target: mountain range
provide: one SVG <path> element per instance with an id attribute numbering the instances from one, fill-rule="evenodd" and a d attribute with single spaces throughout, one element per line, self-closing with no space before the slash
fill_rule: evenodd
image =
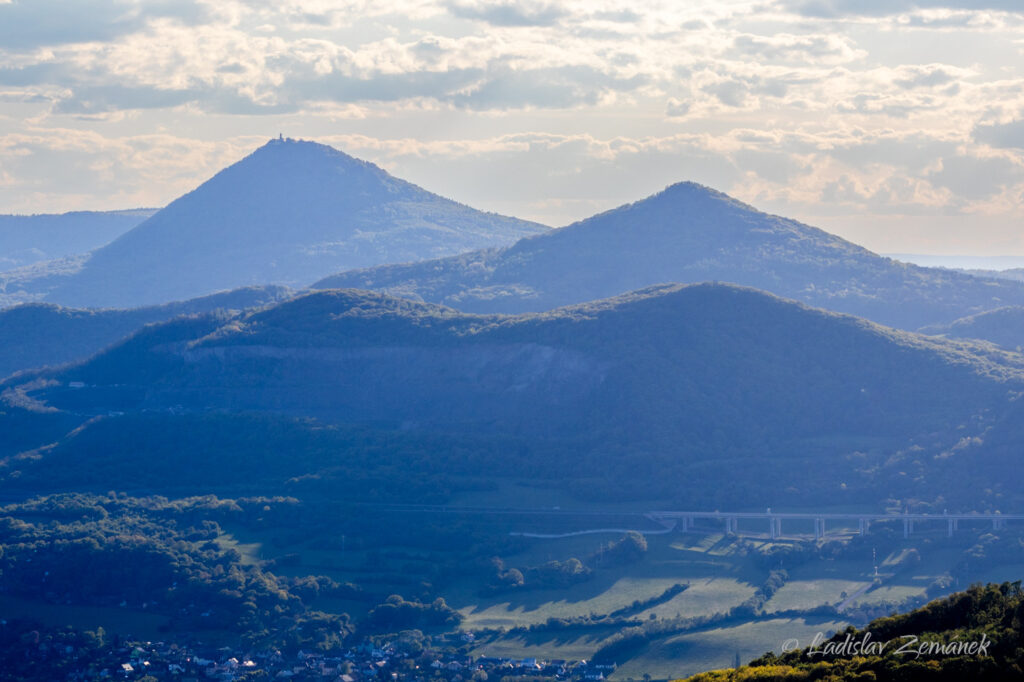
<path id="1" fill-rule="evenodd" d="M 936 326 L 1003 306 L 1024 305 L 1024 283 L 938 268 L 921 267 L 885 258 L 816 228 L 759 211 L 724 194 L 693 183 L 678 183 L 655 195 L 556 230 L 533 223 L 481 212 L 433 194 L 332 148 L 311 142 L 277 139 L 270 142 L 96 251 L 29 266 L 0 276 L 0 305 L 37 300 L 80 308 L 153 306 L 242 287 L 278 284 L 293 287 L 372 289 L 476 313 L 536 312 L 613 296 L 660 283 L 716 281 L 735 283 L 907 330 Z"/>
<path id="2" fill-rule="evenodd" d="M 52 467 L 56 457 L 144 457 L 173 433 L 213 433 L 189 471 L 235 462 L 258 441 L 297 453 L 295 443 L 343 438 L 331 429 L 370 429 L 368 453 L 398 438 L 415 450 L 442 437 L 462 459 L 447 462 L 463 476 L 527 471 L 577 487 L 585 470 L 588 494 L 631 495 L 686 490 L 716 505 L 723 494 L 747 501 L 788 491 L 805 500 L 844 497 L 874 506 L 889 498 L 996 500 L 1007 484 L 964 469 L 965 456 L 1006 458 L 1018 436 L 1015 419 L 1024 363 L 1017 354 L 956 337 L 983 336 L 1024 302 L 1024 284 L 898 263 L 804 224 L 758 211 L 719 192 L 689 182 L 558 230 L 477 211 L 446 200 L 321 144 L 275 139 L 106 246 L 35 278 L 17 272 L 4 282 L 43 282 L 40 297 L 87 306 L 130 306 L 146 300 L 188 300 L 129 309 L 84 310 L 43 303 L 0 311 L 0 376 L 18 372 L 1 383 L 0 419 L 10 437 L 0 456 L 35 453 L 5 464 L 20 482 L 32 481 L 37 466 L 85 475 L 80 466 Z M 249 281 L 308 282 L 340 265 L 418 258 L 523 236 L 517 243 L 437 259 L 351 270 L 322 279 L 305 295 L 276 284 L 187 299 L 191 293 L 220 290 Z M 184 455 L 179 446 L 154 456 L 164 464 Z M 314 467 L 354 471 L 324 455 Z M 974 484 L 947 490 L 951 470 Z M 940 339 L 895 330 L 924 328 Z M 888 323 L 886 327 L 825 308 Z"/>
<path id="3" fill-rule="evenodd" d="M 614 209 L 552 232 L 527 238 L 505 248 L 484 250 L 413 264 L 388 265 L 343 273 L 320 280 L 313 287 L 371 289 L 442 304 L 471 313 L 514 313 L 536 311 L 613 296 L 643 287 L 668 282 L 722 281 L 753 287 L 827 309 L 854 314 L 886 325 L 913 330 L 1005 305 L 1024 304 L 1024 283 L 978 278 L 955 271 L 911 265 L 885 258 L 823 231 L 786 218 L 765 214 L 724 194 L 693 183 L 679 183 L 641 201 Z"/>
<path id="4" fill-rule="evenodd" d="M 959 339 L 976 339 L 988 341 L 1008 350 L 1020 351 L 1024 344 L 1024 306 L 1005 306 L 964 317 L 945 325 L 937 325 L 926 327 L 920 330 L 924 333 Z"/>
<path id="5" fill-rule="evenodd" d="M 230 660 L 178 672 L 233 675 L 269 658 L 260 652 L 338 654 L 360 641 L 386 648 L 409 674 L 428 646 L 512 646 L 527 656 L 539 645 L 650 678 L 636 660 L 657 649 L 689 658 L 681 638 L 760 627 L 825 628 L 907 605 L 995 567 L 1013 572 L 1024 555 L 1020 529 L 1003 525 L 1024 507 L 1020 446 L 1024 441 L 1024 283 L 900 263 L 793 220 L 766 214 L 720 193 L 689 182 L 558 230 L 457 205 L 326 146 L 278 138 L 153 215 L 60 216 L 67 243 L 24 253 L 50 258 L 0 273 L 0 591 L 7 623 L 20 613 L 32 619 L 0 631 L 1 648 L 34 680 L 57 647 L 76 671 L 110 632 L 113 644 L 91 671 L 165 665 L 132 643 L 139 622 L 186 664 L 197 631 Z M 957 637 L 967 612 L 971 634 L 1020 631 L 1020 583 L 981 588 L 902 617 L 873 621 L 871 631 Z M 833 510 L 894 514 L 857 534 L 814 520 L 814 539 L 740 537 L 734 512 L 769 508 L 815 516 Z M 802 663 L 796 651 L 706 678 L 812 674 L 837 661 Z M 731 510 L 725 526 L 657 527 L 652 509 Z M 890 659 L 857 657 L 832 671 L 850 678 L 895 670 Z M 43 218 L 19 222 L 19 237 L 60 242 Z M 953 657 L 940 665 L 948 674 L 992 665 Z M 352 674 L 402 676 L 381 660 Z M 36 611 L 61 630 L 43 643 Z M 930 514 L 917 530 L 895 510 Z M 929 666 L 909 660 L 898 672 L 911 677 Z M 328 671 L 309 657 L 297 673 Z"/>
<path id="6" fill-rule="evenodd" d="M 0 215 L 0 272 L 31 265 L 35 263 L 86 253 L 106 244 L 133 228 L 155 213 L 157 209 L 134 209 L 108 212 L 78 211 L 61 214 L 19 215 Z"/>
<path id="7" fill-rule="evenodd" d="M 290 297 L 294 292 L 280 285 L 245 288 L 181 302 L 130 309 L 73 309 L 46 303 L 28 303 L 0 310 L 0 377 L 25 369 L 61 365 L 86 358 L 132 334 L 147 324 L 166 321 L 178 316 L 218 310 L 239 310 L 255 308 Z"/>
<path id="8" fill-rule="evenodd" d="M 482 212 L 436 195 L 386 173 L 376 166 L 315 142 L 274 139 L 161 210 L 57 276 L 45 271 L 7 284 L 7 289 L 21 288 L 31 297 L 66 306 L 120 308 L 161 304 L 247 286 L 275 284 L 299 288 L 339 270 L 452 255 L 469 250 L 507 244 L 521 237 L 549 231 L 539 224 Z"/>
<path id="9" fill-rule="evenodd" d="M 332 428 L 377 429 L 367 450 L 389 458 L 389 477 L 423 462 L 453 475 L 483 478 L 526 475 L 604 497 L 686 495 L 693 505 L 771 503 L 785 497 L 809 504 L 846 502 L 878 506 L 891 497 L 992 504 L 1015 495 L 1016 475 L 964 474 L 1004 452 L 987 449 L 986 441 L 1020 420 L 1014 398 L 1024 387 L 1024 358 L 987 346 L 914 335 L 732 285 L 664 285 L 601 301 L 522 316 L 476 315 L 370 292 L 332 290 L 307 294 L 243 314 L 200 314 L 150 326 L 87 361 L 63 368 L 22 373 L 0 384 L 12 410 L 76 417 L 85 426 L 28 457 L 4 462 L 7 482 L 76 486 L 104 471 L 114 486 L 123 472 L 172 467 L 200 487 L 230 471 L 257 479 L 267 493 L 279 494 L 294 477 L 365 480 L 373 466 L 352 454 L 351 437 Z M 394 442 L 413 443 L 408 461 L 396 454 Z M 151 485 L 169 485 L 175 476 L 169 472 Z M 257 414 L 279 426 L 253 425 Z"/>

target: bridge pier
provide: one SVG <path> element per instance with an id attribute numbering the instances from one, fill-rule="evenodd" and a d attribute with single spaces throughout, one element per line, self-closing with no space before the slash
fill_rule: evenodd
<path id="1" fill-rule="evenodd" d="M 867 533 L 869 523 L 866 518 L 860 518 L 859 521 L 858 531 L 861 536 Z"/>

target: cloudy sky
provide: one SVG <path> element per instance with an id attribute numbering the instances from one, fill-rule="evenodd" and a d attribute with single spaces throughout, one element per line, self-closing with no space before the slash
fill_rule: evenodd
<path id="1" fill-rule="evenodd" d="M 656 192 L 671 182 L 694 179 L 767 210 L 795 217 L 883 252 L 1024 254 L 1024 4 L 1017 0 L 789 0 L 653 2 L 608 0 L 250 0 L 0 0 L 0 214 L 163 205 L 279 133 L 328 143 L 425 187 L 477 207 L 560 225 Z"/>

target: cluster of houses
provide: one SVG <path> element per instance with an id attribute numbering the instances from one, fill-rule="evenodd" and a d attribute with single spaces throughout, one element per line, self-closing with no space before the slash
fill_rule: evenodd
<path id="1" fill-rule="evenodd" d="M 215 650 L 197 650 L 172 644 L 145 642 L 127 646 L 111 647 L 79 660 L 70 680 L 140 680 L 145 677 L 182 682 L 214 680 L 228 682 L 267 678 L 292 681 L 371 682 L 497 682 L 506 677 L 544 678 L 598 682 L 615 669 L 614 664 L 598 665 L 582 661 L 519 659 L 469 656 L 454 649 L 427 649 L 415 654 L 397 650 L 393 645 L 376 646 L 364 644 L 345 651 L 328 653 L 301 651 L 294 655 L 285 655 L 278 651 L 243 655 L 226 647 Z"/>

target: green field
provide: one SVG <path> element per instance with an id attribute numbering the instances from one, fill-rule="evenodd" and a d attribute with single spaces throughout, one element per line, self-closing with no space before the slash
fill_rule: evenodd
<path id="1" fill-rule="evenodd" d="M 621 577 L 605 589 L 601 584 L 586 583 L 564 590 L 537 590 L 522 598 L 497 597 L 492 599 L 476 599 L 477 603 L 459 608 L 465 617 L 462 628 L 469 629 L 501 627 L 505 628 L 542 623 L 551 618 L 569 618 L 593 614 L 602 615 L 629 606 L 635 601 L 642 601 L 659 595 L 677 582 L 689 582 L 690 588 L 662 604 L 639 612 L 636 617 L 648 620 L 652 614 L 659 618 L 704 616 L 724 612 L 740 604 L 754 593 L 756 587 L 730 578 L 707 576 L 690 583 L 684 574 L 669 578 L 645 578 Z"/>
<path id="2" fill-rule="evenodd" d="M 681 617 L 709 616 L 718 613 L 723 613 L 740 604 L 753 595 L 756 588 L 752 585 L 729 577 L 700 577 L 688 581 L 689 585 L 687 590 L 664 603 L 641 612 L 638 617 L 645 620 L 653 616 L 661 619 Z"/>
<path id="3" fill-rule="evenodd" d="M 478 635 L 472 653 L 477 656 L 574 660 L 589 659 L 624 628 L 642 626 L 647 642 L 638 650 L 620 650 L 615 680 L 676 677 L 756 657 L 790 639 L 804 640 L 840 627 L 842 618 L 855 622 L 925 595 L 930 585 L 962 564 L 983 538 L 967 534 L 949 541 L 942 533 L 919 533 L 908 540 L 879 534 L 878 540 L 834 537 L 819 545 L 726 535 L 717 527 L 645 536 L 647 549 L 618 558 L 610 546 L 622 537 L 622 531 L 536 539 L 511 533 L 567 532 L 605 528 L 657 528 L 655 523 L 623 505 L 596 513 L 561 508 L 553 515 L 534 511 L 566 504 L 555 490 L 507 483 L 497 491 L 462 494 L 463 502 L 492 507 L 519 502 L 519 510 L 484 514 L 435 508 L 419 516 L 370 508 L 341 509 L 356 520 L 343 526 L 329 518 L 313 524 L 225 516 L 214 542 L 242 567 L 263 570 L 289 578 L 327 576 L 343 584 L 305 598 L 310 610 L 349 615 L 356 624 L 392 593 L 426 604 L 440 596 L 464 617 L 458 628 Z M 153 640 L 160 638 L 168 619 L 139 609 L 28 603 L 3 596 L 0 611 L 7 617 L 31 616 L 51 625 L 105 630 Z M 544 572 L 545 563 L 576 558 L 587 567 L 584 578 L 555 589 L 560 579 Z M 1024 562 L 1012 560 L 973 579 L 999 581 L 1024 576 Z M 501 570 L 521 570 L 526 583 L 496 591 Z M 814 609 L 842 604 L 841 615 L 813 616 Z M 281 514 L 296 514 L 302 509 L 282 504 Z M 767 584 L 772 571 L 785 570 L 782 587 L 779 573 Z M 217 633 L 203 633 L 206 641 L 217 641 Z M 666 592 L 677 585 L 686 585 L 681 593 Z M 764 590 L 774 590 L 769 600 L 763 601 Z M 742 615 L 729 613 L 744 604 Z"/>
<path id="4" fill-rule="evenodd" d="M 726 611 L 750 597 L 763 576 L 741 557 L 730 557 L 734 544 L 706 536 L 653 535 L 647 538 L 649 551 L 643 561 L 629 566 L 596 569 L 591 579 L 564 589 L 539 589 L 489 596 L 481 594 L 480 585 L 462 585 L 445 592 L 446 600 L 465 615 L 464 629 L 501 627 L 505 628 L 543 623 L 550 618 L 570 618 L 592 614 L 603 615 L 658 596 L 674 584 L 687 583 L 689 589 L 665 602 L 632 615 L 642 618 L 662 618 L 703 616 Z M 532 540 L 523 551 L 506 559 L 510 566 L 531 565 L 574 557 L 582 558 L 594 555 L 602 544 L 618 536 L 611 534 Z"/>
<path id="5" fill-rule="evenodd" d="M 589 630 L 584 632 L 577 630 L 554 634 L 546 633 L 541 634 L 507 635 L 483 639 L 471 652 L 473 656 L 483 656 L 509 658 L 535 658 L 543 660 L 561 659 L 568 660 L 586 660 L 609 637 L 617 631 L 613 628 L 602 630 Z"/>
<path id="6" fill-rule="evenodd" d="M 846 623 L 839 621 L 810 621 L 803 619 L 772 619 L 729 627 L 713 628 L 668 638 L 654 643 L 639 655 L 623 664 L 610 677 L 617 682 L 631 679 L 641 679 L 646 673 L 655 679 L 675 679 L 708 670 L 733 667 L 737 654 L 743 663 L 769 651 L 779 652 L 783 643 L 789 639 L 797 639 L 802 647 L 808 645 L 817 632 L 830 633 L 845 627 Z"/>
<path id="7" fill-rule="evenodd" d="M 108 633 L 134 637 L 139 639 L 156 640 L 162 636 L 161 627 L 168 622 L 167 618 L 158 614 L 128 608 L 49 604 L 25 600 L 4 594 L 0 599 L 0 613 L 4 619 L 26 618 L 35 620 L 52 627 L 61 627 L 70 626 L 78 629 L 91 630 L 101 627 Z"/>
<path id="8" fill-rule="evenodd" d="M 463 629 L 499 627 L 506 628 L 545 622 L 550 618 L 569 618 L 597 614 L 605 614 L 630 605 L 636 600 L 645 600 L 659 595 L 679 580 L 668 578 L 622 577 L 607 585 L 607 579 L 611 576 L 602 576 L 603 580 L 592 580 L 564 590 L 534 590 L 519 598 L 499 597 L 477 600 L 476 604 L 461 607 L 460 610 L 467 619 L 463 622 Z M 455 607 L 459 604 L 449 599 Z"/>
<path id="9" fill-rule="evenodd" d="M 225 551 L 232 549 L 238 552 L 241 556 L 241 563 L 244 565 L 258 565 L 262 560 L 261 556 L 262 544 L 257 542 L 247 543 L 239 542 L 231 533 L 224 533 L 217 538 L 218 545 Z"/>
<path id="10" fill-rule="evenodd" d="M 827 578 L 813 580 L 798 580 L 789 582 L 781 588 L 765 606 L 765 612 L 770 613 L 798 609 L 810 609 L 822 604 L 837 604 L 860 589 L 871 584 L 869 580 L 846 580 Z"/>
<path id="11" fill-rule="evenodd" d="M 768 568 L 756 561 L 757 552 L 772 549 L 767 540 L 726 538 L 721 532 L 647 535 L 648 552 L 640 563 L 612 568 L 597 568 L 591 580 L 560 590 L 532 590 L 488 596 L 479 585 L 465 584 L 447 590 L 444 597 L 465 616 L 462 629 L 507 628 L 544 624 L 548 619 L 605 614 L 657 596 L 673 584 L 686 583 L 686 590 L 661 603 L 629 611 L 628 617 L 645 623 L 723 614 L 748 600 L 767 578 Z M 639 679 L 646 673 L 659 680 L 734 664 L 737 652 L 744 661 L 780 646 L 785 639 L 809 640 L 817 631 L 827 633 L 847 625 L 833 618 L 778 618 L 771 614 L 786 611 L 807 611 L 848 600 L 847 607 L 903 602 L 911 598 L 922 598 L 930 582 L 953 568 L 964 550 L 934 539 L 897 547 L 878 556 L 879 578 L 876 584 L 871 545 L 839 559 L 805 561 L 787 570 L 788 580 L 764 605 L 764 616 L 745 622 L 700 628 L 680 634 L 654 637 L 646 647 L 624 662 L 613 676 L 615 680 Z M 614 633 L 593 627 L 481 636 L 474 653 L 478 655 L 576 660 L 589 658 Z M 518 552 L 503 558 L 508 566 L 530 566 L 553 560 L 592 556 L 608 536 L 579 536 L 567 538 L 530 540 Z M 1024 574 L 1024 565 L 1007 568 L 1008 575 Z"/>
<path id="12" fill-rule="evenodd" d="M 995 582 L 999 583 L 1008 581 L 1012 582 L 1024 579 L 1024 564 L 1009 564 L 981 572 L 977 578 L 972 578 L 980 582 Z"/>
<path id="13" fill-rule="evenodd" d="M 899 584 L 883 585 L 870 590 L 852 600 L 851 605 L 879 604 L 888 603 L 898 604 L 911 597 L 924 597 L 926 587 L 922 586 Z"/>

